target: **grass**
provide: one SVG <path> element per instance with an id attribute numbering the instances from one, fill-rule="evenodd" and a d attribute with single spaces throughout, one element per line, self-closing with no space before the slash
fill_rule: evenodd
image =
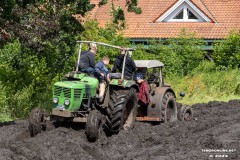
<path id="1" fill-rule="evenodd" d="M 6 122 L 14 120 L 11 118 L 11 117 L 10 113 L 0 113 L 0 124 L 2 122 Z"/>
<path id="2" fill-rule="evenodd" d="M 173 77 L 166 80 L 172 87 L 177 95 L 178 101 L 178 102 L 182 103 L 187 104 L 206 103 L 210 101 L 224 101 L 226 102 L 232 99 L 240 99 L 240 70 L 230 70 L 226 71 L 215 71 L 198 73 L 194 73 L 194 75 L 192 75 L 184 77 Z M 181 101 L 179 94 L 181 91 L 185 92 L 185 96 Z"/>

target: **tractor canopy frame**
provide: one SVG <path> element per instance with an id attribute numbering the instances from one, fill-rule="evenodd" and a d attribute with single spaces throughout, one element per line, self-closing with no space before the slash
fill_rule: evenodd
<path id="1" fill-rule="evenodd" d="M 100 42 L 90 41 L 77 41 L 77 43 L 79 43 L 78 59 L 77 63 L 76 72 L 80 71 L 78 69 L 78 68 L 80 61 L 82 49 L 82 45 L 84 44 L 88 44 L 93 43 L 97 45 L 100 45 L 113 48 L 123 51 L 124 51 L 124 56 L 123 67 L 121 75 L 121 80 L 125 79 L 124 78 L 124 72 L 126 59 L 127 55 L 131 53 L 131 52 L 135 50 L 136 49 L 131 48 L 127 48 L 113 45 L 108 44 Z"/>
<path id="2" fill-rule="evenodd" d="M 164 86 L 164 82 L 163 77 L 162 69 L 164 66 L 165 65 L 161 62 L 157 60 L 134 60 L 135 63 L 137 68 L 144 68 L 148 69 L 153 68 L 153 71 L 156 71 L 156 68 L 159 68 L 159 75 L 158 73 L 159 81 L 159 85 L 160 87 Z"/>

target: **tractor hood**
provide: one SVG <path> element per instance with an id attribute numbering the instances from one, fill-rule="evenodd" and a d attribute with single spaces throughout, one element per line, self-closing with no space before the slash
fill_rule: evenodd
<path id="1" fill-rule="evenodd" d="M 55 86 L 59 86 L 67 88 L 85 88 L 85 87 L 87 83 L 83 82 L 75 81 L 60 81 L 62 82 L 57 82 L 53 85 Z"/>
<path id="2" fill-rule="evenodd" d="M 96 88 L 98 85 L 98 80 L 96 79 L 91 78 L 91 79 L 88 78 L 87 80 L 85 77 L 83 81 L 65 81 L 57 82 L 53 85 L 56 86 L 67 88 L 78 88 L 80 89 L 85 88 Z"/>

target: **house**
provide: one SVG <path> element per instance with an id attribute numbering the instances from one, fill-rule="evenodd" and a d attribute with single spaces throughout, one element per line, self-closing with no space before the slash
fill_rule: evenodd
<path id="1" fill-rule="evenodd" d="M 196 36 L 205 40 L 207 45 L 210 46 L 214 40 L 222 39 L 228 35 L 230 30 L 236 29 L 240 29 L 240 0 L 138 0 L 138 5 L 142 10 L 142 14 L 136 14 L 133 12 L 127 12 L 126 0 L 116 0 L 108 1 L 106 5 L 99 6 L 99 0 L 91 0 L 91 4 L 96 4 L 95 8 L 91 12 L 91 18 L 95 18 L 99 23 L 100 27 L 104 27 L 106 23 L 110 21 L 112 17 L 110 13 L 111 7 L 112 6 L 111 2 L 113 2 L 115 6 L 121 6 L 124 10 L 125 15 L 125 19 L 127 26 L 123 32 L 125 37 L 129 37 L 131 42 L 138 43 L 147 43 L 151 39 L 160 39 L 164 40 L 170 38 L 176 37 L 179 35 L 181 28 L 186 28 L 190 32 L 195 32 Z"/>

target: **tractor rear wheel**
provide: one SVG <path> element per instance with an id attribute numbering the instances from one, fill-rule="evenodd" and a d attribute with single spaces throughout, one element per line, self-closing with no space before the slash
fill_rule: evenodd
<path id="1" fill-rule="evenodd" d="M 128 89 L 116 88 L 116 90 L 115 88 L 110 96 L 109 106 L 107 110 L 107 119 L 106 124 L 107 128 L 106 128 L 110 133 L 111 134 L 117 134 L 121 129 L 128 130 L 134 127 L 134 125 L 137 113 L 137 96 L 136 89 L 134 88 Z"/>
<path id="2" fill-rule="evenodd" d="M 99 129 L 101 122 L 101 114 L 96 110 L 91 110 L 89 114 L 87 119 L 86 128 L 86 133 L 85 131 L 88 141 L 93 142 L 95 142 L 99 137 Z"/>
<path id="3" fill-rule="evenodd" d="M 172 122 L 176 120 L 177 120 L 177 106 L 174 94 L 171 92 L 166 92 L 163 97 L 162 102 L 161 113 L 162 117 L 162 121 L 165 122 Z"/>
<path id="4" fill-rule="evenodd" d="M 179 111 L 178 110 L 179 114 L 178 112 L 179 116 L 178 115 L 179 118 L 178 119 L 182 121 L 183 120 L 187 121 L 191 121 L 193 118 L 193 112 L 191 107 L 187 105 L 183 105 Z"/>
<path id="5" fill-rule="evenodd" d="M 45 122 L 43 117 L 44 115 L 43 111 L 41 111 L 43 110 L 39 108 L 35 108 L 31 111 L 29 119 L 29 130 L 31 137 L 35 137 L 39 132 L 40 134 L 42 130 L 46 130 L 46 122 Z"/>

